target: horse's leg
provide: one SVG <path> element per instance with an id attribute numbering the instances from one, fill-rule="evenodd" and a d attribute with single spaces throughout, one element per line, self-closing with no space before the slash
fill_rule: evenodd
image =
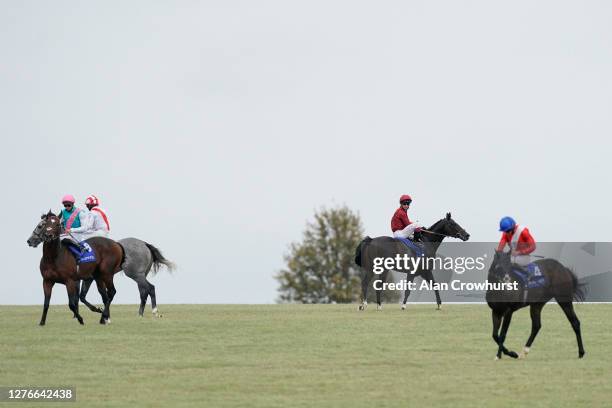
<path id="1" fill-rule="evenodd" d="M 410 292 L 410 290 L 408 284 L 408 283 L 413 281 L 408 279 L 408 275 L 407 273 L 406 280 L 407 284 L 406 288 L 404 292 L 404 297 L 403 302 L 401 308 L 401 310 L 405 310 L 407 305 L 407 300 L 409 296 Z"/>
<path id="2" fill-rule="evenodd" d="M 504 315 L 502 319 L 502 325 L 498 340 L 499 344 L 497 356 L 498 359 L 501 358 L 501 354 L 502 352 L 507 355 L 513 358 L 518 358 L 518 354 L 516 352 L 507 350 L 504 346 L 505 339 L 510 325 L 513 313 L 513 310 L 508 310 Z"/>
<path id="3" fill-rule="evenodd" d="M 433 274 L 431 270 L 428 270 L 423 272 L 422 277 L 428 281 L 429 285 L 435 287 L 436 283 Z M 437 305 L 437 310 L 441 310 L 441 300 L 439 292 L 440 291 L 436 288 L 434 291 L 436 299 Z"/>
<path id="4" fill-rule="evenodd" d="M 115 289 L 113 280 L 113 276 L 112 274 L 106 279 L 105 280 L 105 286 L 107 287 L 108 299 L 108 307 L 107 314 L 106 323 L 109 324 L 111 323 L 110 316 L 110 306 L 114 297 L 116 293 L 116 289 Z"/>
<path id="5" fill-rule="evenodd" d="M 578 354 L 579 358 L 583 358 L 585 351 L 583 347 L 583 344 L 581 335 L 580 322 L 576 315 L 573 307 L 573 303 L 571 301 L 567 302 L 560 302 L 559 305 L 563 310 L 566 316 L 570 322 L 575 333 L 578 345 L 579 352 Z"/>
<path id="6" fill-rule="evenodd" d="M 532 324 L 531 333 L 525 345 L 523 350 L 520 354 L 520 358 L 525 358 L 530 351 L 530 348 L 541 327 L 541 311 L 545 303 L 536 303 L 530 305 L 530 315 Z"/>
<path id="7" fill-rule="evenodd" d="M 500 328 L 503 315 L 495 312 L 496 311 L 492 310 L 492 319 L 493 327 L 492 336 L 494 341 L 499 348 L 499 330 Z M 496 359 L 498 359 L 502 356 L 496 356 Z"/>
<path id="8" fill-rule="evenodd" d="M 102 300 L 104 305 L 104 309 L 101 316 L 100 320 L 100 324 L 106 324 L 108 316 L 109 301 L 108 297 L 107 290 L 102 279 L 98 277 L 98 278 L 95 279 L 97 288 L 99 293 L 102 298 Z"/>
<path id="9" fill-rule="evenodd" d="M 46 318 L 48 310 L 53 286 L 54 286 L 54 282 L 50 280 L 43 280 L 44 299 L 44 303 L 42 316 L 39 325 L 44 326 L 46 322 Z"/>
<path id="10" fill-rule="evenodd" d="M 152 312 L 155 317 L 159 317 L 163 316 L 158 312 L 156 301 L 156 299 L 155 286 L 149 282 L 147 280 L 147 284 L 149 285 L 149 295 L 151 299 Z"/>
<path id="11" fill-rule="evenodd" d="M 494 341 L 499 347 L 500 343 L 499 332 L 503 317 L 503 314 L 498 313 L 492 310 L 492 319 L 493 327 L 492 336 Z M 509 355 L 509 351 L 504 347 L 502 342 L 501 346 L 503 354 Z M 500 359 L 502 355 L 496 356 L 496 360 Z"/>
<path id="12" fill-rule="evenodd" d="M 382 310 L 382 306 L 381 297 L 382 290 L 377 288 L 376 293 L 377 310 Z M 382 286 L 383 283 L 386 282 L 386 278 L 388 274 L 388 273 L 387 269 L 380 275 L 380 279 L 381 283 L 379 286 Z"/>
<path id="13" fill-rule="evenodd" d="M 141 301 L 138 313 L 140 317 L 143 317 L 144 311 L 146 304 L 147 299 L 149 295 L 149 287 L 146 281 L 147 280 L 138 280 L 137 283 Z"/>
<path id="14" fill-rule="evenodd" d="M 89 308 L 92 312 L 101 313 L 104 311 L 98 307 L 94 306 L 91 304 L 86 300 L 86 296 L 93 281 L 93 278 L 88 278 L 90 279 L 86 279 L 82 280 L 79 294 L 79 298 L 82 303 Z"/>
<path id="15" fill-rule="evenodd" d="M 373 273 L 373 272 L 368 269 L 363 268 L 364 272 L 365 272 L 361 282 L 362 286 L 362 292 L 361 305 L 359 306 L 359 310 L 365 310 L 367 307 L 367 295 L 369 284 L 371 280 Z"/>
<path id="16" fill-rule="evenodd" d="M 76 317 L 79 323 L 82 325 L 84 324 L 83 320 L 78 311 L 78 291 L 79 281 L 66 281 L 65 285 L 67 290 L 70 310 L 74 313 L 74 317 Z"/>

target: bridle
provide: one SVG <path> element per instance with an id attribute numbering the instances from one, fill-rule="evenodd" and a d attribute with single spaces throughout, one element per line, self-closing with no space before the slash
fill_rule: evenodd
<path id="1" fill-rule="evenodd" d="M 56 227 L 52 227 L 48 226 L 49 220 L 50 219 L 46 217 L 44 226 L 41 232 L 42 233 L 37 234 L 37 237 L 43 241 L 46 242 L 54 241 L 53 240 L 58 238 L 61 234 L 61 230 L 60 228 L 60 233 L 56 236 L 48 237 L 46 231 L 47 231 L 51 230 Z M 54 220 L 59 221 L 56 216 Z"/>
<path id="2" fill-rule="evenodd" d="M 440 236 L 453 238 L 457 238 L 458 233 L 454 235 L 446 234 L 435 232 L 429 230 L 423 229 L 421 229 L 421 233 L 425 233 Z"/>
<path id="3" fill-rule="evenodd" d="M 422 228 L 421 231 L 421 233 L 425 233 L 429 234 L 434 235 L 445 237 L 462 239 L 460 236 L 460 231 L 459 231 L 453 235 L 449 234 L 440 233 L 432 231 Z"/>

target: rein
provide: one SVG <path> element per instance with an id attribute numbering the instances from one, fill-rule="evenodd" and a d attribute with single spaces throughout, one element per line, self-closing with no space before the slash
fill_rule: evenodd
<path id="1" fill-rule="evenodd" d="M 421 229 L 421 233 L 426 233 L 430 234 L 435 235 L 452 238 L 457 237 L 454 235 L 452 235 L 435 232 L 429 230 L 423 229 Z"/>

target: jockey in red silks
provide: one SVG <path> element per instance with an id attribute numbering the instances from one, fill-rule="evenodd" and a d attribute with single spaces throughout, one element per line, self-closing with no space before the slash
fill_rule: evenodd
<path id="1" fill-rule="evenodd" d="M 500 226 L 499 231 L 503 232 L 501 239 L 498 246 L 498 251 L 502 251 L 507 244 L 510 248 L 511 252 L 511 258 L 512 262 L 521 266 L 525 266 L 532 262 L 530 254 L 535 250 L 536 244 L 534 239 L 526 227 L 518 225 L 512 217 L 503 217 L 500 221 Z"/>
<path id="2" fill-rule="evenodd" d="M 399 237 L 413 239 L 415 231 L 419 231 L 422 226 L 415 222 L 409 220 L 407 212 L 412 201 L 411 197 L 408 195 L 402 195 L 399 200 L 400 206 L 395 212 L 391 220 L 391 228 L 393 232 L 393 236 L 397 238 Z"/>
<path id="3" fill-rule="evenodd" d="M 100 201 L 95 195 L 90 195 L 85 199 L 85 204 L 89 210 L 89 222 L 87 234 L 89 238 L 96 236 L 109 237 L 110 227 L 108 217 L 103 209 L 99 207 Z"/>

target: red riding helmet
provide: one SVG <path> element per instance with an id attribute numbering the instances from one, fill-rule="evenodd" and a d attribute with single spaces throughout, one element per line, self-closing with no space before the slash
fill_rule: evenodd
<path id="1" fill-rule="evenodd" d="M 91 195 L 86 198 L 85 203 L 87 205 L 97 206 L 99 205 L 99 201 L 97 197 L 93 195 Z"/>
<path id="2" fill-rule="evenodd" d="M 411 202 L 412 200 L 411 196 L 404 194 L 406 195 L 402 195 L 399 200 L 400 204 L 405 201 L 407 201 Z"/>

